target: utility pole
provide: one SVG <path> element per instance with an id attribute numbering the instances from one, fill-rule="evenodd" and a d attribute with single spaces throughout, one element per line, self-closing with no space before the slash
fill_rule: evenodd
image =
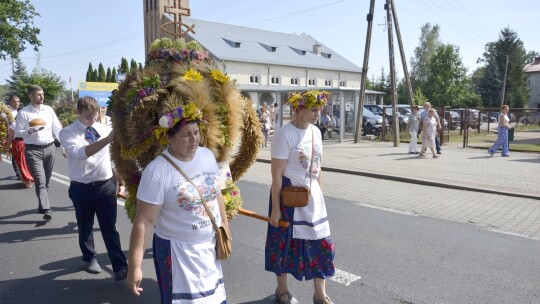
<path id="1" fill-rule="evenodd" d="M 393 137 L 394 147 L 398 146 L 400 142 L 399 133 L 399 124 L 397 114 L 397 103 L 395 71 L 394 47 L 393 40 L 392 15 L 392 0 L 386 0 L 385 8 L 387 12 L 388 32 L 389 53 L 391 84 L 391 97 L 393 113 L 392 117 L 393 133 Z"/>
<path id="2" fill-rule="evenodd" d="M 402 41 L 400 31 L 395 5 L 393 0 L 391 0 L 391 5 L 393 20 L 395 24 L 396 31 L 399 49 L 400 51 L 402 65 L 406 82 L 409 101 L 410 106 L 412 110 L 414 104 L 414 100 L 412 87 L 410 79 L 406 60 Z"/>
<path id="3" fill-rule="evenodd" d="M 507 55 L 506 58 L 506 62 L 504 78 L 503 83 L 501 98 L 500 107 L 502 107 L 504 103 L 505 95 L 505 88 L 506 84 L 507 72 L 509 60 L 509 55 Z"/>
<path id="4" fill-rule="evenodd" d="M 357 143 L 360 136 L 360 131 L 362 126 L 363 116 L 363 110 L 365 95 L 367 76 L 368 68 L 369 64 L 370 46 L 372 29 L 375 0 L 370 0 L 370 9 L 366 19 L 368 22 L 368 26 L 366 38 L 364 57 L 362 69 L 360 97 L 358 105 L 355 130 L 354 142 Z"/>

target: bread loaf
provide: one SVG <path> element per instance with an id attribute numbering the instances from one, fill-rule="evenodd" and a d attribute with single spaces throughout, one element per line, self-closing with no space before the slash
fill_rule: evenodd
<path id="1" fill-rule="evenodd" d="M 29 123 L 29 126 L 32 127 L 41 126 L 45 126 L 46 124 L 46 123 L 43 119 L 39 118 L 34 118 L 36 119 L 32 119 Z"/>

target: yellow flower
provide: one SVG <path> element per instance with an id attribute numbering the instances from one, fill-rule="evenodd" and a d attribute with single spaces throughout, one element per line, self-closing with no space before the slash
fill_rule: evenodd
<path id="1" fill-rule="evenodd" d="M 190 68 L 184 75 L 182 78 L 186 80 L 193 81 L 201 81 L 203 78 L 202 74 L 192 68 Z"/>
<path id="2" fill-rule="evenodd" d="M 211 71 L 211 77 L 215 80 L 221 83 L 225 83 L 225 82 L 229 81 L 229 77 L 221 72 L 221 71 L 216 69 Z"/>

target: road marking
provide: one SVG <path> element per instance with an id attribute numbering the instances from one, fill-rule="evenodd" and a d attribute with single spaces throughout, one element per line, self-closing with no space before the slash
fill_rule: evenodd
<path id="1" fill-rule="evenodd" d="M 342 270 L 336 268 L 334 276 L 330 277 L 329 279 L 338 283 L 343 284 L 346 286 L 348 286 L 355 281 L 361 279 L 361 276 L 355 275 Z"/>
<path id="2" fill-rule="evenodd" d="M 405 211 L 401 210 L 393 209 L 385 207 L 377 206 L 368 204 L 356 203 L 357 206 L 360 206 L 374 209 L 378 209 L 378 210 L 390 212 L 404 215 L 413 216 L 418 216 L 416 213 L 412 212 Z"/>

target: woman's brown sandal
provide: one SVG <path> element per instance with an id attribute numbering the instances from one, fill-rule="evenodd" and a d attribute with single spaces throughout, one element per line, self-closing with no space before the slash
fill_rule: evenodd
<path id="1" fill-rule="evenodd" d="M 326 302 L 325 302 L 326 300 L 328 304 L 334 304 L 334 302 L 327 296 L 326 295 L 325 299 L 317 299 L 313 298 L 313 303 L 316 304 L 326 304 Z"/>
<path id="2" fill-rule="evenodd" d="M 286 292 L 278 293 L 276 290 L 275 295 L 275 299 L 274 304 L 299 304 L 299 303 L 292 295 L 289 291 L 284 291 Z M 283 295 L 284 296 L 288 296 L 286 300 L 282 300 Z"/>

